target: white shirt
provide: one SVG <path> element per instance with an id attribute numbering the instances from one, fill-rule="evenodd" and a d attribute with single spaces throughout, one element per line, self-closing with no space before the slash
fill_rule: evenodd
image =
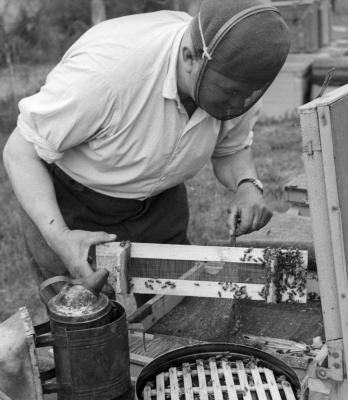
<path id="1" fill-rule="evenodd" d="M 18 128 L 24 137 L 33 144 L 39 156 L 48 163 L 54 162 L 73 179 L 96 191 L 110 196 L 142 200 L 184 181 L 197 173 L 211 157 L 220 157 L 233 154 L 252 144 L 252 128 L 256 120 L 259 109 L 258 104 L 241 117 L 224 122 L 214 119 L 199 107 L 189 119 L 178 97 L 176 74 L 177 57 L 182 37 L 191 20 L 190 16 L 184 12 L 160 11 L 152 13 L 134 15 L 106 21 L 91 28 L 69 49 L 60 62 L 50 73 L 45 84 L 38 93 L 21 100 L 19 106 Z"/>

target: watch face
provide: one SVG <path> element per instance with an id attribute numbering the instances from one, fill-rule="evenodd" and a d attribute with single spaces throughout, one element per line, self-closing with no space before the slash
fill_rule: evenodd
<path id="1" fill-rule="evenodd" d="M 263 186 L 260 180 L 256 179 L 254 179 L 254 185 L 258 187 L 262 192 L 263 190 Z"/>

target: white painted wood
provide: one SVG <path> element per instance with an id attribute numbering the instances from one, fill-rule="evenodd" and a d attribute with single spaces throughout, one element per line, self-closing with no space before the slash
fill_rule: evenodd
<path id="1" fill-rule="evenodd" d="M 259 370 L 256 365 L 251 367 L 251 372 L 255 385 L 256 393 L 257 391 L 258 400 L 268 400 L 264 389 L 260 374 Z"/>
<path id="2" fill-rule="evenodd" d="M 199 390 L 200 400 L 208 400 L 208 395 L 206 382 L 206 378 L 205 373 L 203 360 L 196 360 L 197 369 L 199 385 Z"/>
<path id="3" fill-rule="evenodd" d="M 159 281 L 162 283 L 154 282 L 148 283 L 148 279 L 146 278 L 135 277 L 131 279 L 132 288 L 131 292 L 137 293 L 158 294 L 201 297 L 224 298 L 235 298 L 236 292 L 243 286 L 245 286 L 247 295 L 254 300 L 265 300 L 259 293 L 262 289 L 264 285 L 262 284 L 251 284 L 235 283 L 229 284 L 227 290 L 223 290 L 222 286 L 219 282 L 203 281 L 195 281 L 175 279 L 168 280 L 164 279 Z M 172 285 L 165 285 L 165 282 L 171 282 Z"/>
<path id="4" fill-rule="evenodd" d="M 243 362 L 241 361 L 236 361 L 237 371 L 239 379 L 240 387 L 243 392 L 243 399 L 246 400 L 252 400 L 252 398 L 246 373 Z"/>
<path id="5" fill-rule="evenodd" d="M 272 280 L 269 284 L 269 292 L 266 300 L 268 304 L 269 303 L 277 303 L 276 288 L 274 281 Z M 273 275 L 276 269 L 277 260 L 276 259 L 272 259 L 270 263 L 270 268 Z"/>
<path id="6" fill-rule="evenodd" d="M 144 400 L 151 400 L 152 390 L 150 386 L 151 385 L 146 385 L 143 391 L 143 394 Z"/>
<path id="7" fill-rule="evenodd" d="M 296 398 L 293 391 L 291 386 L 289 382 L 285 381 L 282 381 L 281 384 L 284 391 L 285 397 L 286 395 L 286 400 L 296 400 Z"/>
<path id="8" fill-rule="evenodd" d="M 156 392 L 157 390 L 156 397 L 157 395 L 156 400 L 165 400 L 165 386 L 164 377 L 164 373 L 161 373 L 156 376 Z"/>
<path id="9" fill-rule="evenodd" d="M 177 371 L 175 367 L 173 367 L 169 369 L 170 387 L 171 400 L 179 400 L 179 388 L 177 375 Z"/>
<path id="10" fill-rule="evenodd" d="M 242 259 L 248 248 L 237 247 L 207 246 L 183 245 L 157 244 L 141 243 L 132 243 L 131 245 L 130 254 L 131 258 L 159 259 L 174 260 L 212 261 L 213 262 L 234 262 L 259 265 L 262 265 L 263 253 L 264 249 L 255 248 L 250 252 L 251 258 L 246 258 L 243 262 Z M 113 242 L 96 246 L 96 256 L 112 256 L 117 250 L 118 242 Z M 301 251 L 301 255 L 307 252 Z"/>
<path id="11" fill-rule="evenodd" d="M 233 379 L 232 371 L 230 365 L 224 360 L 222 360 L 222 367 L 225 378 L 227 391 L 228 396 L 229 400 L 238 400 L 238 398 L 236 388 Z"/>
<path id="12" fill-rule="evenodd" d="M 222 390 L 219 378 L 218 373 L 217 367 L 215 359 L 211 359 L 210 358 L 209 363 L 211 374 L 211 378 L 214 396 L 214 400 L 223 400 Z"/>
<path id="13" fill-rule="evenodd" d="M 268 384 L 269 392 L 270 390 L 272 400 L 282 400 L 278 388 L 277 383 L 274 376 L 273 371 L 270 370 L 266 368 L 265 367 L 263 371 L 264 373 Z"/>
<path id="14" fill-rule="evenodd" d="M 342 245 L 335 243 L 334 251 L 332 240 L 333 236 L 338 237 L 339 244 L 341 240 L 340 217 L 338 212 L 329 208 L 328 201 L 333 201 L 331 190 L 336 181 L 331 183 L 327 169 L 328 163 L 332 165 L 333 159 L 332 144 L 330 156 L 327 147 L 327 141 L 332 141 L 332 132 L 325 131 L 326 135 L 319 132 L 326 127 L 331 127 L 324 109 L 347 97 L 348 93 L 348 85 L 344 85 L 321 98 L 315 100 L 299 108 L 304 146 L 316 148 L 324 147 L 323 153 L 315 150 L 312 154 L 304 153 L 304 162 L 307 175 L 309 201 L 312 219 L 313 236 L 317 265 L 326 339 L 330 341 L 340 339 L 347 334 L 347 323 L 343 328 L 341 317 L 343 312 L 339 288 L 342 283 L 337 277 L 335 267 L 336 259 L 341 265 L 340 257 L 336 251 Z M 346 400 L 348 391 L 348 380 L 336 384 L 330 398 L 332 400 Z M 347 366 L 348 352 L 345 350 L 345 361 Z M 337 233 L 332 233 L 333 228 Z M 345 170 L 339 173 L 346 173 Z M 325 187 L 328 182 L 329 187 Z M 321 111 L 319 116 L 319 107 Z"/>
<path id="15" fill-rule="evenodd" d="M 263 255 L 264 249 L 233 248 L 229 247 L 207 246 L 172 245 L 158 244 L 133 243 L 130 248 L 130 257 L 148 259 L 167 259 L 199 261 L 244 263 L 249 264 L 263 268 Z M 143 280 L 147 278 L 134 277 L 130 283 L 131 292 L 136 293 L 147 293 L 156 294 L 186 296 L 218 297 L 227 298 L 243 298 L 246 296 L 238 294 L 230 287 L 221 286 L 221 290 L 211 282 L 207 283 L 199 281 L 195 282 L 193 287 L 191 282 L 187 281 L 174 291 L 174 286 L 169 287 L 164 284 L 167 280 L 159 280 L 147 279 L 148 284 Z M 115 272 L 115 266 L 121 264 L 116 260 L 119 260 L 120 247 L 118 243 L 109 243 L 97 246 L 96 255 L 98 268 L 104 267 L 110 271 L 109 281 L 119 294 L 126 284 L 118 285 L 118 267 Z M 258 300 L 264 300 L 258 293 L 262 290 L 261 285 L 246 284 L 244 286 L 252 292 L 247 294 L 253 299 Z M 308 255 L 307 251 L 300 251 L 304 262 L 303 267 L 307 269 Z M 296 296 L 295 301 L 306 303 L 306 295 L 300 296 Z M 271 284 L 270 298 L 274 301 L 275 295 L 274 285 Z M 147 318 L 147 322 L 151 325 L 151 321 L 156 322 L 156 317 L 154 320 L 151 316 Z M 288 299 L 286 292 L 283 296 L 283 302 Z M 179 280 L 169 280 L 176 284 Z M 180 278 L 185 280 L 185 276 Z"/>
<path id="16" fill-rule="evenodd" d="M 344 347 L 348 350 L 348 280 L 345 249 L 339 200 L 338 195 L 337 180 L 336 173 L 347 173 L 347 171 L 336 171 L 335 162 L 334 163 L 335 155 L 332 138 L 334 126 L 332 126 L 330 111 L 329 107 L 318 107 L 320 133 L 322 144 L 323 161 L 325 182 L 327 190 L 327 202 L 330 226 L 331 228 L 331 237 L 338 293 L 338 299 L 341 322 Z M 348 351 L 346 351 L 345 358 L 346 365 L 348 365 Z"/>
<path id="17" fill-rule="evenodd" d="M 335 273 L 333 253 L 327 203 L 327 191 L 325 185 L 323 162 L 323 156 L 321 151 L 315 151 L 311 154 L 304 152 L 304 164 L 307 177 L 307 187 L 310 206 L 312 229 L 318 276 L 326 338 L 334 340 L 342 337 L 342 331 L 339 310 L 337 291 L 337 285 Z M 317 104 L 325 104 L 325 100 L 322 97 L 309 103 L 299 108 L 301 127 L 301 132 L 304 146 L 308 146 L 309 142 L 315 148 L 321 148 L 321 144 L 317 108 Z M 330 99 L 333 96 L 332 91 L 326 98 Z"/>
<path id="18" fill-rule="evenodd" d="M 185 400 L 194 400 L 193 393 L 192 384 L 191 371 L 190 366 L 188 363 L 184 363 L 183 366 L 183 376 L 185 395 Z"/>

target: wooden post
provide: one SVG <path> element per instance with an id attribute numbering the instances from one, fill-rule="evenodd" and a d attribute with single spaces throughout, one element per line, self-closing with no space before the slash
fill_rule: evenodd
<path id="1" fill-rule="evenodd" d="M 124 294 L 129 293 L 129 287 L 128 274 L 127 267 L 130 256 L 130 250 L 131 246 L 130 242 L 120 242 L 110 247 L 110 244 L 103 246 L 103 251 L 100 251 L 101 247 L 96 245 L 96 266 L 100 268 L 101 267 L 106 268 L 110 273 L 108 280 L 111 285 L 115 289 L 116 293 L 122 293 Z"/>

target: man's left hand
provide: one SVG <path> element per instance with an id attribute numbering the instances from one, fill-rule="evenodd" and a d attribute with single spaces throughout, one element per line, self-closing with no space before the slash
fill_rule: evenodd
<path id="1" fill-rule="evenodd" d="M 260 229 L 268 223 L 272 216 L 272 212 L 266 204 L 262 194 L 259 189 L 255 187 L 252 183 L 245 183 L 238 188 L 232 205 L 228 210 L 229 215 L 227 224 L 230 231 L 230 235 L 240 236 L 240 235 L 249 233 Z"/>

